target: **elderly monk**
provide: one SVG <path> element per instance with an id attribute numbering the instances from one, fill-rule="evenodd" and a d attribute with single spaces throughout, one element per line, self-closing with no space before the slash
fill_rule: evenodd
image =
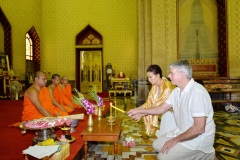
<path id="1" fill-rule="evenodd" d="M 63 105 L 68 106 L 73 109 L 76 108 L 80 108 L 82 107 L 78 105 L 73 103 L 72 100 L 73 97 L 72 92 L 72 88 L 70 84 L 68 84 L 68 77 L 66 76 L 62 76 L 61 81 L 61 82 L 54 90 L 54 94 L 53 92 L 54 98 L 59 104 Z"/>
<path id="2" fill-rule="evenodd" d="M 60 83 L 60 75 L 56 74 L 53 74 L 52 77 L 52 84 L 48 86 L 48 90 L 49 90 L 52 101 L 52 102 L 54 105 L 55 106 L 59 109 L 60 109 L 65 112 L 70 113 L 73 111 L 74 107 L 70 106 L 72 107 L 70 107 L 66 105 L 61 104 L 57 101 L 56 100 L 54 97 L 54 91 Z"/>
<path id="3" fill-rule="evenodd" d="M 39 71 L 35 73 L 34 79 L 34 83 L 25 91 L 24 96 L 24 101 L 23 105 L 22 120 L 24 121 L 41 118 L 44 117 L 51 117 L 55 116 L 64 115 L 65 114 L 60 114 L 53 105 L 51 100 L 50 95 L 48 90 L 45 86 L 47 82 L 47 77 L 45 72 Z"/>

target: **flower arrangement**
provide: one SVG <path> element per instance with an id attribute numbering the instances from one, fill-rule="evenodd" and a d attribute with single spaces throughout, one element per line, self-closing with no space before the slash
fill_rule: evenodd
<path id="1" fill-rule="evenodd" d="M 44 118 L 36 119 L 22 122 L 19 127 L 24 129 L 37 130 L 42 129 L 46 129 L 60 126 L 65 125 L 70 126 L 71 124 L 71 119 L 69 118 L 52 117 L 46 117 Z"/>
<path id="2" fill-rule="evenodd" d="M 78 91 L 78 90 L 74 88 L 75 92 L 77 93 L 78 97 L 77 96 L 73 96 L 73 102 L 84 107 L 87 112 L 87 114 L 93 114 L 95 109 L 93 104 L 89 102 L 86 98 L 84 98 L 83 94 Z"/>
<path id="3" fill-rule="evenodd" d="M 131 148 L 132 147 L 136 146 L 136 142 L 135 144 L 134 139 L 133 137 L 126 137 L 124 142 L 123 145 Z"/>
<path id="4" fill-rule="evenodd" d="M 95 85 L 94 84 L 92 88 L 89 92 L 89 93 L 91 96 L 96 102 L 98 107 L 100 107 L 104 105 L 103 99 L 99 96 L 97 94 L 97 86 Z"/>

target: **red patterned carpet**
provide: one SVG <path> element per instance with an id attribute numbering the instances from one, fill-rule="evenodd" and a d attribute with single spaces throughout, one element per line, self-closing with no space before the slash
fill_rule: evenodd
<path id="1" fill-rule="evenodd" d="M 22 135 L 19 128 L 15 127 L 9 127 L 9 125 L 19 122 L 21 122 L 21 118 L 23 107 L 23 100 L 0 100 L 0 125 L 1 129 L 0 136 L 0 159 L 7 160 L 23 160 L 25 159 L 23 153 L 22 155 L 22 151 L 28 148 L 32 143 L 33 138 L 36 136 L 35 131 L 27 130 L 27 133 Z M 67 159 L 67 160 L 71 160 L 75 158 L 79 154 L 83 154 L 79 152 L 83 145 L 83 141 L 81 135 L 80 137 L 80 133 L 87 127 L 87 120 L 88 118 L 85 114 L 85 119 L 80 121 L 78 125 L 75 129 L 77 130 L 71 135 L 76 138 L 75 142 L 70 144 L 70 155 Z M 74 110 L 73 114 L 86 113 L 85 109 L 81 108 L 79 108 Z M 55 128 L 55 134 L 59 137 L 61 136 L 62 132 L 59 128 Z M 109 101 L 103 103 L 106 103 L 105 110 L 103 111 L 103 115 L 109 108 Z M 92 117 L 97 119 L 97 116 Z"/>

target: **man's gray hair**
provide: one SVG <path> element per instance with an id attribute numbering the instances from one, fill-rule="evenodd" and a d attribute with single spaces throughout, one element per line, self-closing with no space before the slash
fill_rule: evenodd
<path id="1" fill-rule="evenodd" d="M 189 78 L 189 81 L 192 77 L 192 69 L 191 65 L 190 65 L 188 60 L 179 60 L 170 64 L 169 68 L 177 68 L 178 70 L 178 72 L 184 72 L 188 80 Z"/>

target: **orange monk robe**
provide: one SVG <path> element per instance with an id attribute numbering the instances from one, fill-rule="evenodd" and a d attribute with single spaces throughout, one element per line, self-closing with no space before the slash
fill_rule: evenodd
<path id="1" fill-rule="evenodd" d="M 81 108 L 83 107 L 77 104 L 73 103 L 72 98 L 73 98 L 72 89 L 71 85 L 69 84 L 68 84 L 64 87 L 66 88 L 61 87 L 62 89 L 63 95 L 62 93 L 63 97 L 63 102 L 65 105 L 69 104 L 75 107 L 76 108 Z"/>
<path id="2" fill-rule="evenodd" d="M 69 112 L 70 112 L 73 110 L 68 106 L 72 106 L 78 108 L 80 107 L 78 106 L 72 102 L 72 98 L 73 96 L 71 92 L 72 92 L 71 89 L 72 91 L 70 84 L 67 84 L 64 89 L 62 86 L 63 85 L 58 85 L 54 90 L 53 95 L 55 100 L 61 105 Z"/>
<path id="3" fill-rule="evenodd" d="M 39 95 L 39 99 L 42 104 L 42 105 L 50 114 L 55 115 L 56 113 L 57 112 L 63 116 L 65 115 L 69 115 L 65 112 L 64 112 L 60 109 L 56 107 L 52 104 L 52 102 L 49 91 L 48 90 L 46 87 L 44 87 L 40 90 Z M 22 116 L 22 120 L 25 121 L 31 120 L 34 119 L 42 118 L 44 117 L 36 108 L 33 104 L 30 99 L 24 96 L 23 109 Z"/>
<path id="4" fill-rule="evenodd" d="M 74 103 L 73 104 L 72 98 L 73 98 L 71 85 L 69 84 L 68 84 L 64 87 L 64 89 L 62 85 L 58 85 L 55 89 L 54 92 L 54 97 L 56 101 L 62 105 L 72 106 L 76 108 L 82 108 L 82 107 Z"/>

